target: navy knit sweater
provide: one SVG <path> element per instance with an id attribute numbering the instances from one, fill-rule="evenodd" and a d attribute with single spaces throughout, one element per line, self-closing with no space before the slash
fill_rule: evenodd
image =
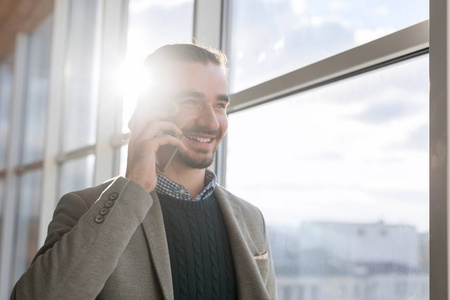
<path id="1" fill-rule="evenodd" d="M 169 251 L 175 300 L 182 299 L 237 299 L 234 268 L 228 236 L 219 205 L 214 196 L 198 201 L 189 201 L 176 199 L 166 195 L 158 194 L 160 200 L 164 221 Z"/>

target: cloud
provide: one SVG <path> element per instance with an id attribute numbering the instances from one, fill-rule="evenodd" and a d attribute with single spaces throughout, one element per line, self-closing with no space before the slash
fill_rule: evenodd
<path id="1" fill-rule="evenodd" d="M 158 1 L 138 0 L 133 0 L 135 1 L 130 1 L 129 6 L 129 11 L 132 13 L 138 13 L 153 7 L 170 8 L 176 6 L 182 5 L 186 3 L 193 3 L 193 0 L 170 0 Z"/>
<path id="2" fill-rule="evenodd" d="M 265 52 L 262 52 L 258 57 L 258 63 L 260 63 L 264 61 L 265 61 L 265 60 L 267 56 Z"/>
<path id="3" fill-rule="evenodd" d="M 305 13 L 307 8 L 307 6 L 306 1 L 302 0 L 291 0 L 291 7 L 294 13 L 298 15 L 301 15 Z"/>
<path id="4" fill-rule="evenodd" d="M 350 6 L 349 5 L 347 1 L 339 0 L 331 0 L 330 3 L 329 7 L 331 11 L 341 11 L 346 9 Z"/>
<path id="5" fill-rule="evenodd" d="M 273 47 L 274 50 L 278 51 L 283 49 L 284 47 L 284 45 L 285 41 L 283 36 L 282 38 L 275 43 Z"/>
<path id="6" fill-rule="evenodd" d="M 422 203 L 426 203 L 429 198 L 428 189 L 400 188 L 388 188 L 384 187 L 379 189 L 367 188 L 361 188 L 361 192 L 365 193 L 372 196 L 377 199 L 381 199 L 389 201 L 391 199 L 396 201 L 396 204 L 413 203 L 411 202 Z"/>
<path id="7" fill-rule="evenodd" d="M 394 149 L 405 149 L 412 150 L 427 151 L 429 147 L 429 128 L 428 124 L 425 124 L 421 126 L 412 131 L 404 142 L 400 144 L 394 145 L 393 146 Z"/>
<path id="8" fill-rule="evenodd" d="M 386 17 L 390 14 L 390 10 L 385 6 L 381 6 L 374 9 L 374 15 L 377 17 Z"/>
<path id="9" fill-rule="evenodd" d="M 401 117 L 406 115 L 415 109 L 410 104 L 404 103 L 394 103 L 371 104 L 363 111 L 359 114 L 355 116 L 355 120 L 356 119 L 367 122 L 376 123 L 380 123 L 392 120 L 396 120 Z"/>
<path id="10" fill-rule="evenodd" d="M 318 23 L 314 26 L 308 28 L 304 28 L 292 31 L 286 34 L 285 39 L 285 53 L 286 57 L 290 57 L 300 65 L 304 65 L 312 63 L 329 55 L 330 50 L 337 52 L 346 48 L 352 43 L 352 33 L 340 24 L 335 22 L 327 22 L 323 21 Z"/>
<path id="11" fill-rule="evenodd" d="M 306 160 L 310 160 L 329 161 L 339 161 L 339 162 L 345 159 L 345 155 L 341 152 L 335 151 L 323 151 L 325 152 L 320 152 L 316 154 L 306 158 Z"/>
<path id="12" fill-rule="evenodd" d="M 396 30 L 395 28 L 391 26 L 386 26 L 388 27 L 378 27 L 374 29 L 360 29 L 355 31 L 354 34 L 354 38 L 356 45 L 360 45 L 377 39 L 387 35 L 394 32 Z"/>

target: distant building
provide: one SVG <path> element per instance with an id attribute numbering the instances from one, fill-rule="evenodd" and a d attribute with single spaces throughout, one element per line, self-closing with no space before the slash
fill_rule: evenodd
<path id="1" fill-rule="evenodd" d="M 297 299 L 302 300 L 331 300 L 335 299 L 356 300 L 428 300 L 428 234 L 418 234 L 414 227 L 405 225 L 387 225 L 382 222 L 367 224 L 353 224 L 326 222 L 307 222 L 298 227 L 274 226 L 269 229 L 277 279 L 279 300 Z"/>

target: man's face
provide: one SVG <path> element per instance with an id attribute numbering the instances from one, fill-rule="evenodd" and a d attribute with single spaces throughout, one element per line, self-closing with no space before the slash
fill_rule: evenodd
<path id="1" fill-rule="evenodd" d="M 181 140 L 187 148 L 188 152 L 182 153 L 178 152 L 174 160 L 188 167 L 202 169 L 210 166 L 213 161 L 214 155 L 228 128 L 228 123 L 226 109 L 229 102 L 227 81 L 222 69 L 220 66 L 212 63 L 205 64 L 194 62 L 177 62 L 169 69 L 170 81 L 167 87 L 170 95 L 169 99 L 177 105 L 177 113 L 168 119 L 184 131 Z"/>

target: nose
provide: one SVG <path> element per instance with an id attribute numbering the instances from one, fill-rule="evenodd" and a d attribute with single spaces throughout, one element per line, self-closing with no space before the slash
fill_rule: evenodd
<path id="1" fill-rule="evenodd" d="M 199 114 L 197 120 L 197 125 L 201 126 L 202 127 L 214 130 L 219 128 L 219 124 L 214 108 L 208 105 L 204 105 Z"/>

